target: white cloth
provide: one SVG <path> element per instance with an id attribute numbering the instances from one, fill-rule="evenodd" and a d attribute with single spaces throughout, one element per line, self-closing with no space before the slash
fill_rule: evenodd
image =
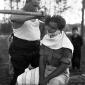
<path id="1" fill-rule="evenodd" d="M 39 20 L 37 19 L 35 20 L 31 20 L 25 21 L 23 25 L 20 27 L 16 29 L 13 29 L 14 35 L 15 36 L 22 39 L 32 41 L 36 40 L 40 40 L 40 35 L 39 24 Z"/>
<path id="2" fill-rule="evenodd" d="M 18 75 L 17 81 L 17 85 L 38 85 L 39 79 L 39 67 L 36 68 L 31 70 L 29 70 L 29 68 L 26 69 L 24 73 L 19 76 Z M 51 79 L 47 85 L 64 85 L 68 82 L 69 78 L 67 75 L 63 74 L 59 75 L 59 76 L 52 79 Z M 55 71 L 55 67 L 48 66 L 45 72 L 45 76 L 46 76 L 52 72 L 54 69 Z"/>
<path id="3" fill-rule="evenodd" d="M 30 68 L 25 69 L 25 72 L 23 73 L 19 76 L 18 76 L 17 80 L 17 84 L 20 85 L 38 85 L 39 79 L 39 67 L 36 68 L 31 70 L 28 69 Z"/>
<path id="4" fill-rule="evenodd" d="M 71 49 L 73 53 L 73 51 L 74 49 L 72 44 L 70 40 L 68 38 L 64 32 L 63 30 L 61 33 L 56 36 L 52 37 L 54 38 L 49 38 L 51 37 L 47 34 L 45 35 L 41 41 L 41 45 L 42 44 L 52 49 L 59 49 L 63 47 Z"/>

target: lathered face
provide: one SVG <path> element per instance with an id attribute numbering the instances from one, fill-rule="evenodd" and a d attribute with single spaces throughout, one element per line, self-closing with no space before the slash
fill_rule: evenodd
<path id="1" fill-rule="evenodd" d="M 58 30 L 57 23 L 53 22 L 49 22 L 49 23 L 45 28 L 47 29 L 48 33 L 53 33 L 57 31 Z"/>

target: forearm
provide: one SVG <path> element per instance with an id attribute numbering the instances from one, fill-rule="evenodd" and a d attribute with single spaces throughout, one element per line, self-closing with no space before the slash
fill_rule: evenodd
<path id="1" fill-rule="evenodd" d="M 39 67 L 39 80 L 43 80 L 44 79 L 45 67 L 46 67 L 44 62 L 43 57 L 40 58 Z"/>
<path id="2" fill-rule="evenodd" d="M 16 16 L 11 18 L 11 21 L 14 22 L 21 23 L 31 19 L 36 19 L 38 17 L 32 16 L 26 16 L 20 15 L 22 16 Z"/>
<path id="3" fill-rule="evenodd" d="M 56 69 L 44 79 L 47 79 L 45 80 L 49 82 L 49 80 L 51 80 L 53 78 L 58 76 L 64 72 L 68 66 L 68 64 L 61 64 L 60 67 L 59 67 Z"/>

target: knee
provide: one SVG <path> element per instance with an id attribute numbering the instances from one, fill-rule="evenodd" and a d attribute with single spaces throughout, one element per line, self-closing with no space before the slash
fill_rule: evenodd
<path id="1" fill-rule="evenodd" d="M 61 78 L 54 78 L 51 80 L 50 81 L 48 84 L 49 85 L 67 85 L 69 79 L 65 80 L 67 79 Z"/>
<path id="2" fill-rule="evenodd" d="M 63 80 L 57 80 L 53 83 L 55 83 L 55 85 L 66 85 L 66 82 Z"/>

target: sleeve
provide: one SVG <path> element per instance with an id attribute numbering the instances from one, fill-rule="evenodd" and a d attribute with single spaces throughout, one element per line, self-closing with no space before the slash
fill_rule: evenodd
<path id="1" fill-rule="evenodd" d="M 12 23 L 13 22 L 16 22 L 16 19 L 19 17 L 23 18 L 21 17 L 24 15 L 11 15 L 10 19 Z"/>
<path id="2" fill-rule="evenodd" d="M 11 15 L 10 19 L 11 25 L 12 23 L 12 28 L 15 29 L 19 28 L 20 27 L 25 23 L 23 22 L 17 22 L 17 18 L 19 17 L 23 17 L 20 15 Z"/>
<path id="3" fill-rule="evenodd" d="M 15 22 L 18 17 L 22 17 L 23 16 L 24 18 L 24 15 L 12 14 L 11 13 L 10 20 L 13 22 Z M 17 12 L 16 10 L 16 14 L 18 11 L 23 12 L 22 10 L 18 10 Z"/>
<path id="4" fill-rule="evenodd" d="M 62 56 L 60 60 L 61 63 L 65 63 L 69 65 L 71 64 L 72 55 L 72 51 L 70 49 L 66 48 L 64 48 L 62 52 Z"/>
<path id="5" fill-rule="evenodd" d="M 11 15 L 10 18 L 11 22 L 15 17 L 16 19 L 16 15 Z"/>

